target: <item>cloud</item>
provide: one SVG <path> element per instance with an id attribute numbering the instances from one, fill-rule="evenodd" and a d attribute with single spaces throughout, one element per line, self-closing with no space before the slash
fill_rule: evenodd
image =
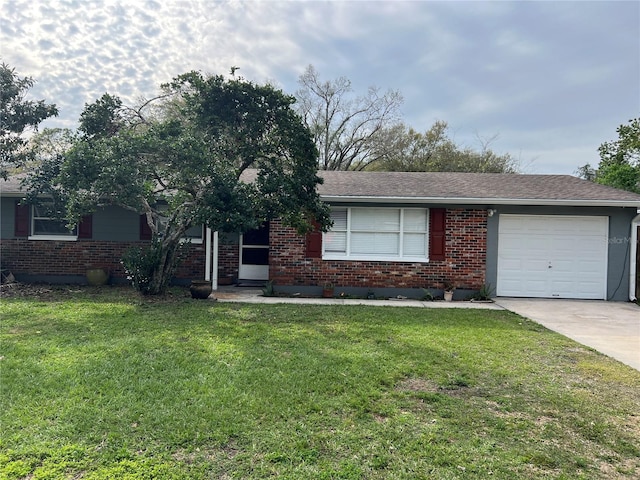
<path id="1" fill-rule="evenodd" d="M 640 113 L 640 5 L 636 2 L 417 2 L 389 1 L 351 2 L 167 0 L 107 1 L 5 0 L 0 25 L 0 57 L 22 75 L 30 75 L 37 81 L 31 95 L 57 104 L 61 112 L 54 125 L 73 127 L 83 107 L 107 91 L 121 96 L 127 104 L 156 93 L 159 85 L 190 69 L 225 75 L 231 66 L 239 66 L 241 75 L 257 82 L 272 81 L 291 94 L 298 88 L 297 77 L 312 63 L 326 80 L 349 77 L 356 92 L 364 93 L 368 86 L 399 90 L 404 96 L 405 123 L 424 131 L 437 119 L 447 120 L 461 142 L 473 144 L 477 131 L 487 138 L 499 132 L 498 149 L 541 159 L 555 157 L 553 161 L 539 160 L 551 172 L 570 173 L 587 161 L 597 164 L 597 145 L 611 136 L 617 126 Z"/>

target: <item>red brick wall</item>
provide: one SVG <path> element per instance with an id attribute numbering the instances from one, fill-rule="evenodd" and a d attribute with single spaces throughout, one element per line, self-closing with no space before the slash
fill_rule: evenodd
<path id="1" fill-rule="evenodd" d="M 412 262 L 336 261 L 306 258 L 304 237 L 297 235 L 293 229 L 284 226 L 278 221 L 271 222 L 270 235 L 270 278 L 276 285 L 301 286 L 315 286 L 330 282 L 343 287 L 441 288 L 445 280 L 453 281 L 458 288 L 478 289 L 485 281 L 486 241 L 486 212 L 482 210 L 448 209 L 447 214 L 446 237 L 446 260 L 426 263 Z M 11 270 L 16 275 L 84 275 L 87 268 L 96 267 L 108 269 L 114 277 L 126 278 L 120 260 L 124 251 L 132 245 L 144 245 L 146 242 L 116 242 L 85 240 L 71 241 L 38 241 L 23 239 L 2 239 L 0 255 L 2 267 Z M 205 245 L 191 244 L 190 252 L 175 276 L 181 279 L 203 278 L 205 265 Z M 237 278 L 239 248 L 237 244 L 219 245 L 219 275 L 226 275 Z"/>
<path id="2" fill-rule="evenodd" d="M 87 268 L 106 268 L 113 277 L 126 278 L 123 267 L 120 263 L 120 259 L 128 247 L 136 245 L 144 245 L 149 242 L 117 242 L 86 240 L 70 241 L 53 241 L 18 239 L 3 239 L 0 252 L 2 267 L 8 269 L 15 275 L 40 275 L 53 276 L 84 275 Z M 191 279 L 204 278 L 205 260 L 205 245 L 193 244 L 188 246 L 189 252 L 179 268 L 176 277 L 183 279 Z"/>
<path id="3" fill-rule="evenodd" d="M 448 209 L 446 225 L 446 259 L 442 261 L 432 261 L 427 263 L 413 262 L 345 261 L 326 261 L 314 258 L 306 258 L 304 237 L 298 236 L 293 229 L 284 226 L 276 221 L 271 222 L 270 241 L 270 278 L 275 285 L 290 286 L 315 286 L 330 282 L 342 287 L 393 288 L 442 288 L 443 281 L 453 281 L 456 287 L 477 290 L 485 283 L 487 222 L 485 210 L 459 209 Z"/>
<path id="4" fill-rule="evenodd" d="M 219 254 L 218 259 L 218 272 L 219 278 L 226 277 L 237 279 L 239 266 L 239 244 L 224 244 L 220 243 L 218 250 Z"/>

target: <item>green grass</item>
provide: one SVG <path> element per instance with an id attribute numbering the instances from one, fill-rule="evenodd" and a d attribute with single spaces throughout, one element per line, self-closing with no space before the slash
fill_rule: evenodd
<path id="1" fill-rule="evenodd" d="M 46 298 L 9 298 L 0 302 L 1 328 L 0 479 L 221 479 L 244 478 L 335 479 L 638 478 L 640 473 L 640 373 L 513 314 L 501 311 L 388 307 L 223 304 L 191 300 L 178 290 L 165 300 L 142 299 L 120 287 L 53 294 Z"/>

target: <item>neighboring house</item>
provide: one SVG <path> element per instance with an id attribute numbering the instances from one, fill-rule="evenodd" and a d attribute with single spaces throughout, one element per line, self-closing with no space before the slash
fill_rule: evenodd
<path id="1" fill-rule="evenodd" d="M 361 295 L 372 289 L 376 294 L 420 297 L 427 288 L 439 294 L 446 281 L 456 285 L 456 298 L 462 298 L 488 284 L 498 296 L 624 300 L 635 297 L 640 196 L 564 175 L 321 171 L 325 183 L 319 186 L 320 197 L 331 205 L 333 226 L 328 233 L 315 232 L 301 237 L 277 220 L 244 235 L 219 235 L 205 228 L 192 229 L 188 257 L 177 272 L 176 281 L 205 278 L 221 283 L 228 279 L 258 282 L 272 281 L 277 291 L 319 294 L 323 284 L 335 283 L 337 291 Z M 16 181 L 1 182 L 1 265 L 21 281 L 83 282 L 85 269 L 96 267 L 109 269 L 113 281 L 126 281 L 120 258 L 127 247 L 147 243 L 151 237 L 144 220 L 136 214 L 113 207 L 105 208 L 82 220 L 75 232 L 68 232 L 41 209 L 19 205 L 22 194 Z"/>

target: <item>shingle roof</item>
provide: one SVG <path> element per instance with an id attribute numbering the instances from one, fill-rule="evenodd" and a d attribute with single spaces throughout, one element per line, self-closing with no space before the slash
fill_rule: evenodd
<path id="1" fill-rule="evenodd" d="M 0 177 L 0 195 L 5 196 L 20 196 L 25 195 L 25 192 L 20 189 L 20 183 L 24 176 L 25 175 L 14 175 L 5 180 Z"/>
<path id="2" fill-rule="evenodd" d="M 591 182 L 567 175 L 542 175 L 430 172 L 365 172 L 343 171 L 320 171 L 319 175 L 325 180 L 318 188 L 319 195 L 329 201 L 352 201 L 419 202 L 462 204 L 495 204 L 625 206 L 640 208 L 640 195 Z M 20 177 L 14 176 L 5 181 L 0 179 L 0 193 L 4 196 L 18 196 L 23 194 L 20 190 Z M 246 171 L 242 178 L 249 181 L 255 177 L 255 171 Z"/>
<path id="3" fill-rule="evenodd" d="M 441 203 L 490 203 L 505 204 L 509 203 L 539 205 L 549 204 L 582 205 L 619 205 L 640 207 L 640 195 L 591 182 L 567 175 L 539 175 L 435 172 L 381 172 L 323 171 L 319 174 L 324 180 L 324 184 L 320 185 L 318 190 L 321 196 L 329 200 L 362 200 L 413 201 L 420 200 Z"/>

